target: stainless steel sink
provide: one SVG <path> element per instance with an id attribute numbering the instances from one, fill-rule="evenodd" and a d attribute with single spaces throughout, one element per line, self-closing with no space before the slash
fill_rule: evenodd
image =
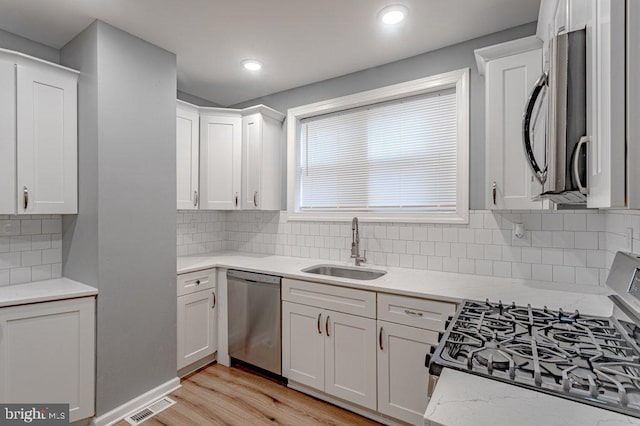
<path id="1" fill-rule="evenodd" d="M 325 264 L 323 265 L 316 265 L 302 270 L 302 272 L 321 275 L 345 278 L 359 280 L 373 280 L 381 277 L 385 275 L 386 271 L 370 269 L 365 269 L 357 267 L 351 267 Z"/>

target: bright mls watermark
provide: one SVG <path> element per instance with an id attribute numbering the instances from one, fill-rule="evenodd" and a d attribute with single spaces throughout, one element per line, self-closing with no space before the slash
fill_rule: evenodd
<path id="1" fill-rule="evenodd" d="M 0 425 L 5 425 L 9 426 L 16 425 L 29 425 L 48 426 L 69 425 L 69 404 L 0 404 Z"/>

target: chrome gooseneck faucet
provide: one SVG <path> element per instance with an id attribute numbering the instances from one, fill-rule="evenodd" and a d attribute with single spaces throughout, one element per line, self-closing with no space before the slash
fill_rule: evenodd
<path id="1" fill-rule="evenodd" d="M 360 257 L 359 248 L 360 239 L 359 236 L 359 229 L 358 218 L 354 217 L 352 220 L 352 235 L 351 256 L 355 261 L 355 266 L 359 266 L 363 263 L 366 263 L 366 250 L 364 251 L 364 255 Z"/>

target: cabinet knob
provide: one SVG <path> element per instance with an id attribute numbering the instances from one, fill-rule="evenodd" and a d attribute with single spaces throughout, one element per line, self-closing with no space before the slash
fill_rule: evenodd
<path id="1" fill-rule="evenodd" d="M 200 285 L 201 281 L 200 283 L 200 280 L 197 280 L 196 283 L 196 285 Z"/>

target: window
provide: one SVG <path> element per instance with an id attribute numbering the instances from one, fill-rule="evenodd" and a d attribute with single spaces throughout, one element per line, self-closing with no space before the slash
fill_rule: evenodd
<path id="1" fill-rule="evenodd" d="M 468 70 L 462 70 L 297 108 L 289 111 L 289 198 L 289 215 L 290 219 L 329 220 L 347 220 L 356 215 L 366 220 L 466 223 L 468 219 Z"/>

